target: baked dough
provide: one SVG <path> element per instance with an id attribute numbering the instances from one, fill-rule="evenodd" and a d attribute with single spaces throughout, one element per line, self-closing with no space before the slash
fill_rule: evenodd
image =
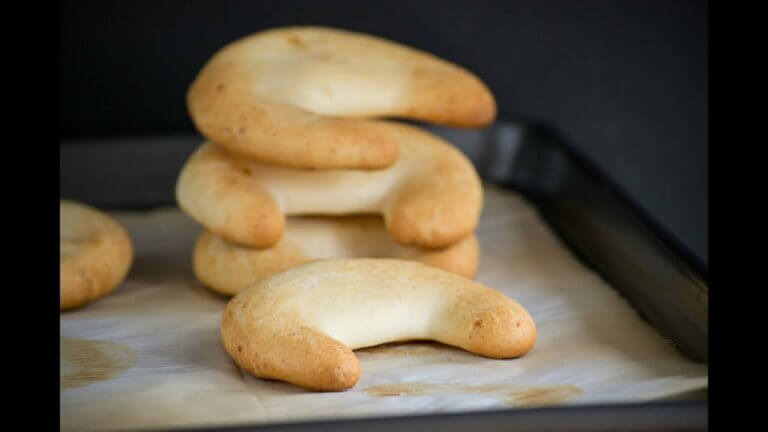
<path id="1" fill-rule="evenodd" d="M 382 214 L 388 231 L 400 244 L 430 248 L 445 247 L 466 238 L 475 230 L 482 207 L 482 183 L 472 163 L 457 149 L 437 136 L 413 126 L 391 122 L 387 126 L 398 139 L 400 157 L 391 167 L 377 170 L 311 170 L 290 168 L 256 162 L 235 155 L 209 143 L 205 143 L 188 159 L 180 173 L 176 190 L 177 203 L 185 212 L 209 230 L 237 244 L 258 248 L 271 247 L 279 241 L 284 231 L 286 215 L 323 215 Z"/>
<path id="2" fill-rule="evenodd" d="M 512 358 L 524 355 L 532 348 L 536 338 L 536 329 L 533 319 L 522 306 L 502 293 L 466 278 L 413 261 L 365 258 L 319 260 L 284 271 L 255 283 L 234 297 L 226 306 L 221 322 L 221 340 L 226 351 L 242 369 L 257 377 L 280 380 L 313 390 L 340 391 L 354 386 L 359 379 L 360 365 L 352 350 L 390 342 L 412 340 L 432 340 L 457 347 L 489 358 Z"/>
<path id="3" fill-rule="evenodd" d="M 197 240 L 194 251 L 194 272 L 199 280 L 218 293 L 230 296 L 237 294 L 253 282 L 312 260 L 330 258 L 385 257 L 417 261 L 470 278 L 474 277 L 478 264 L 479 246 L 476 237 L 472 235 L 453 245 L 439 249 L 425 249 L 402 246 L 393 241 L 387 232 L 380 216 L 348 216 L 344 217 L 288 217 L 285 235 L 278 244 L 271 248 L 259 249 L 240 246 L 230 242 L 208 231 L 203 231 Z"/>
<path id="4" fill-rule="evenodd" d="M 376 122 L 365 119 L 376 117 L 405 118 L 452 126 L 479 127 L 492 123 L 497 112 L 493 95 L 481 80 L 465 69 L 425 52 L 370 35 L 323 27 L 287 27 L 263 31 L 230 43 L 219 50 L 206 62 L 187 91 L 187 104 L 190 115 L 198 131 L 209 140 L 230 150 L 262 162 L 295 167 L 324 169 L 337 168 L 381 168 L 394 163 L 397 157 L 396 140 Z"/>
<path id="5" fill-rule="evenodd" d="M 68 200 L 60 200 L 60 309 L 65 310 L 75 308 L 95 300 L 109 293 L 123 281 L 129 271 L 133 258 L 133 247 L 130 237 L 122 225 L 113 218 L 97 209 L 85 204 Z"/>

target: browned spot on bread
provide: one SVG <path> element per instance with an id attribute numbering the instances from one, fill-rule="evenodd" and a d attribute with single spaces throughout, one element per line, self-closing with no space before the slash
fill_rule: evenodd
<path id="1" fill-rule="evenodd" d="M 306 48 L 306 45 L 300 36 L 295 34 L 292 34 L 287 37 L 288 42 L 292 45 L 297 48 Z"/>
<path id="2" fill-rule="evenodd" d="M 60 389 L 86 386 L 98 381 L 114 378 L 134 364 L 137 358 L 136 352 L 129 346 L 104 340 L 87 340 L 72 338 L 60 337 Z"/>

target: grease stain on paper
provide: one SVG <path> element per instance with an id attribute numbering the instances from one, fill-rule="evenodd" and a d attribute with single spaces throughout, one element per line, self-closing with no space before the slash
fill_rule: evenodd
<path id="1" fill-rule="evenodd" d="M 136 352 L 129 346 L 105 340 L 89 340 L 61 337 L 60 342 L 60 389 L 81 387 L 86 386 L 98 381 L 107 380 L 117 376 L 135 363 L 137 356 Z"/>
<path id="2" fill-rule="evenodd" d="M 355 350 L 356 354 L 360 353 L 369 355 L 380 356 L 400 356 L 423 355 L 434 355 L 442 353 L 449 353 L 457 350 L 456 348 L 435 342 L 427 341 L 419 342 L 396 342 L 383 344 Z"/>
<path id="3" fill-rule="evenodd" d="M 379 397 L 404 396 L 418 396 L 438 394 L 490 394 L 496 396 L 504 403 L 511 406 L 539 406 L 559 404 L 583 393 L 580 388 L 570 385 L 562 385 L 531 387 L 521 387 L 498 385 L 484 385 L 442 384 L 415 382 L 386 384 L 369 387 L 362 391 L 369 395 Z"/>

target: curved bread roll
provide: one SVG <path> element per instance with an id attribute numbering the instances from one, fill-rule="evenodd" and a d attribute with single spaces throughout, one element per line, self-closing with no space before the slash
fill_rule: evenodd
<path id="1" fill-rule="evenodd" d="M 238 157 L 209 143 L 204 143 L 188 160 L 182 169 L 176 187 L 177 202 L 184 211 L 209 230 L 235 243 L 260 248 L 274 246 L 280 239 L 285 227 L 285 215 L 321 215 L 382 214 L 389 233 L 401 244 L 432 248 L 448 246 L 470 235 L 476 227 L 482 206 L 482 185 L 473 165 L 462 153 L 438 137 L 420 129 L 402 124 L 390 123 L 389 128 L 398 138 L 400 156 L 395 164 L 388 168 L 379 170 L 304 170 L 265 164 Z"/>
<path id="2" fill-rule="evenodd" d="M 131 240 L 122 225 L 111 217 L 95 208 L 69 200 L 60 200 L 60 310 L 71 309 L 88 303 L 109 293 L 124 280 L 132 263 L 133 251 Z"/>
<path id="3" fill-rule="evenodd" d="M 313 390 L 338 391 L 355 386 L 360 374 L 359 363 L 352 350 L 396 341 L 431 340 L 458 347 L 479 355 L 494 358 L 511 358 L 523 355 L 531 349 L 536 339 L 536 329 L 533 319 L 522 306 L 500 292 L 468 279 L 417 262 L 388 259 L 331 259 L 312 262 L 280 273 L 255 283 L 232 299 L 224 311 L 221 327 L 221 337 L 224 348 L 241 368 L 258 377 L 282 380 Z"/>
<path id="4" fill-rule="evenodd" d="M 393 241 L 387 232 L 380 217 L 368 216 L 352 216 L 348 217 L 298 217 L 288 218 L 285 235 L 275 247 L 258 249 L 239 246 L 207 231 L 201 232 L 195 247 L 193 264 L 196 277 L 207 286 L 223 295 L 233 296 L 254 282 L 274 274 L 316 259 L 336 258 L 383 257 L 417 261 L 470 278 L 474 277 L 478 264 L 479 246 L 476 237 L 472 235 L 453 245 L 439 249 L 425 249 L 402 246 Z"/>
<path id="5" fill-rule="evenodd" d="M 392 164 L 397 158 L 396 140 L 375 122 L 364 119 L 374 117 L 399 117 L 453 126 L 478 127 L 490 124 L 496 116 L 496 105 L 492 94 L 481 80 L 465 69 L 427 53 L 387 40 L 364 34 L 322 27 L 288 27 L 263 31 L 228 44 L 210 58 L 191 85 L 187 94 L 187 105 L 192 119 L 200 133 L 214 143 L 259 161 L 295 167 L 326 169 L 333 168 L 380 168 Z"/>

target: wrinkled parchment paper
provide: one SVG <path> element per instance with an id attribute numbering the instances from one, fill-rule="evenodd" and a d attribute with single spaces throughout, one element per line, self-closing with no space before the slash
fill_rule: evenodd
<path id="1" fill-rule="evenodd" d="M 530 204 L 519 195 L 487 186 L 484 212 L 478 230 L 482 253 L 477 280 L 506 293 L 527 308 L 537 324 L 538 340 L 532 351 L 520 359 L 491 360 L 435 343 L 392 344 L 358 351 L 362 377 L 353 389 L 340 393 L 313 393 L 285 383 L 257 379 L 243 373 L 226 354 L 219 341 L 219 319 L 227 300 L 202 286 L 193 276 L 190 257 L 200 227 L 177 209 L 112 213 L 125 225 L 135 245 L 135 260 L 128 278 L 114 293 L 92 304 L 60 315 L 61 355 L 60 417 L 62 430 L 193 427 L 391 415 L 407 415 L 549 405 L 646 401 L 708 387 L 708 366 L 689 361 L 638 315 L 618 293 L 582 264 L 560 242 Z"/>

